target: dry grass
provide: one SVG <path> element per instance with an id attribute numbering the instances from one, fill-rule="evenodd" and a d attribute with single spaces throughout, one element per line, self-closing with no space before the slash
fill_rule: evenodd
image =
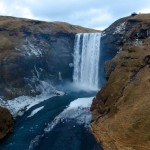
<path id="1" fill-rule="evenodd" d="M 94 118 L 99 117 L 96 121 L 92 123 L 92 128 L 93 133 L 97 139 L 103 146 L 105 150 L 150 150 L 150 66 L 149 61 L 147 56 L 150 56 L 150 38 L 142 39 L 143 45 L 139 46 L 135 46 L 131 44 L 126 43 L 123 47 L 123 51 L 117 55 L 111 62 L 115 64 L 115 70 L 111 72 L 107 83 L 97 95 L 93 105 L 94 106 L 93 111 Z M 141 20 L 141 28 L 146 27 L 148 28 L 148 24 L 150 23 L 150 15 L 139 15 L 131 18 Z M 103 115 L 99 113 L 101 107 L 99 106 L 102 102 L 100 101 L 104 101 L 104 106 L 106 110 L 109 110 L 107 114 Z M 130 34 L 126 33 L 126 36 L 130 36 L 132 32 L 138 32 L 139 29 L 134 26 L 133 30 L 129 31 Z M 105 66 L 110 67 L 110 62 Z M 127 40 L 131 41 L 132 38 Z M 147 60 L 145 61 L 146 56 Z"/>
<path id="2" fill-rule="evenodd" d="M 54 32 L 52 33 L 59 32 L 76 33 L 78 33 L 83 32 L 81 33 L 90 32 L 99 32 L 99 30 L 97 30 L 86 28 L 80 26 L 74 25 L 68 24 L 70 23 L 60 22 L 47 22 L 35 20 L 25 19 L 16 18 L 12 17 L 0 17 L 0 27 L 7 28 L 5 29 L 11 30 L 18 29 L 22 27 L 26 28 L 26 30 L 33 32 L 38 32 L 40 31 L 45 33 Z"/>

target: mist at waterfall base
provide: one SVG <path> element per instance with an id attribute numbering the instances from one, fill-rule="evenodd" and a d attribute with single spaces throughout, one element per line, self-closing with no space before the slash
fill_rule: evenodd
<path id="1" fill-rule="evenodd" d="M 57 89 L 66 93 L 62 96 L 55 96 L 32 107 L 27 111 L 25 112 L 23 116 L 17 118 L 15 123 L 14 132 L 3 141 L 0 145 L 0 150 L 63 150 L 101 150 L 101 147 L 97 143 L 95 139 L 89 130 L 89 121 L 91 118 L 91 114 L 89 110 L 90 105 L 91 101 L 96 94 L 100 87 L 99 80 L 99 69 L 100 47 L 100 43 L 101 33 L 86 33 L 84 34 L 77 34 L 76 37 L 74 51 L 74 62 L 73 83 L 67 82 L 62 82 L 62 84 L 56 86 Z M 85 103 L 82 103 L 84 99 Z M 87 104 L 87 106 L 83 105 Z"/>

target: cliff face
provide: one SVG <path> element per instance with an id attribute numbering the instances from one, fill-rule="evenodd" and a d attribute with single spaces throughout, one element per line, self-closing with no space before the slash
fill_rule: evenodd
<path id="1" fill-rule="evenodd" d="M 103 148 L 106 150 L 144 150 L 149 149 L 150 145 L 150 91 L 150 14 L 144 15 L 140 15 L 132 16 L 119 20 L 112 25 L 104 31 L 105 41 L 106 47 L 102 50 L 108 52 L 112 51 L 112 53 L 117 50 L 117 54 L 112 60 L 105 62 L 105 68 L 106 76 L 108 80 L 102 89 L 97 94 L 92 104 L 91 109 L 93 116 L 93 121 L 91 125 L 91 129 L 98 142 L 102 144 Z M 108 33 L 112 33 L 111 35 Z"/>
<path id="2" fill-rule="evenodd" d="M 128 17 L 124 18 L 123 18 L 119 20 L 114 23 L 108 28 L 104 31 L 102 32 L 101 43 L 101 47 L 100 62 L 99 67 L 100 65 L 100 70 L 99 68 L 101 78 L 100 79 L 100 83 L 102 87 L 106 81 L 105 73 L 103 67 L 104 69 L 104 63 L 109 60 L 113 58 L 117 53 L 118 52 L 121 50 L 125 39 L 124 35 L 126 23 L 125 25 L 126 20 L 127 22 Z"/>
<path id="3" fill-rule="evenodd" d="M 73 52 L 75 36 L 76 33 L 93 32 L 97 32 L 94 30 L 77 26 L 62 22 L 51 22 L 51 23 L 33 20 L 26 19 L 22 19 L 10 17 L 0 17 L 0 101 L 1 99 L 5 100 L 14 98 L 19 96 L 26 95 L 33 96 L 41 93 L 41 91 L 37 88 L 40 83 L 40 80 L 48 80 L 52 82 L 59 82 L 59 78 L 60 74 L 63 80 L 72 80 L 72 74 L 73 70 L 72 66 L 73 60 Z M 12 130 L 13 122 L 12 117 L 8 110 L 0 107 L 0 140 L 8 133 Z"/>
<path id="4" fill-rule="evenodd" d="M 50 22 L 52 23 L 38 21 L 34 20 L 22 19 L 10 17 L 0 17 L 0 79 L 0 96 L 6 99 L 10 99 L 22 95 L 35 95 L 41 93 L 35 88 L 37 85 L 39 80 L 50 80 L 58 82 L 59 73 L 63 79 L 72 80 L 72 74 L 73 68 L 71 67 L 73 62 L 73 56 L 72 58 L 74 44 L 75 34 L 82 32 L 95 32 L 95 30 L 90 29 L 72 25 L 67 23 L 61 22 Z"/>

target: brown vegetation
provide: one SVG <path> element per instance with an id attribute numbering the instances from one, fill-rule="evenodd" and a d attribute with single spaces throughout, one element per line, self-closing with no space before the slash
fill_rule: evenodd
<path id="1" fill-rule="evenodd" d="M 132 27 L 127 30 L 125 34 L 126 38 L 126 42 L 124 42 L 123 48 L 121 52 L 115 56 L 112 60 L 106 63 L 106 73 L 108 78 L 108 82 L 105 85 L 97 95 L 93 102 L 91 109 L 93 114 L 93 122 L 91 126 L 91 129 L 98 142 L 102 144 L 103 148 L 106 150 L 150 150 L 150 87 L 150 41 L 149 37 L 144 33 L 143 28 L 149 31 L 150 25 L 150 15 L 137 15 L 128 19 L 129 23 L 132 20 L 136 20 L 136 24 Z M 135 33 L 140 33 L 141 36 L 139 37 L 142 43 L 138 45 L 134 44 L 135 38 L 136 40 Z M 140 28 L 136 27 L 140 26 Z"/>
<path id="2" fill-rule="evenodd" d="M 7 109 L 0 107 L 0 140 L 5 137 L 8 133 L 12 132 L 13 126 L 13 119 L 10 113 Z"/>

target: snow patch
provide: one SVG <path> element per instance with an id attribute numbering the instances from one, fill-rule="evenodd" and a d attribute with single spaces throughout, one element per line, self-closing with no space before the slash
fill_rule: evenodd
<path id="1" fill-rule="evenodd" d="M 103 37 L 107 35 L 103 30 L 101 33 L 101 37 Z"/>
<path id="2" fill-rule="evenodd" d="M 43 81 L 40 81 L 40 83 L 37 87 L 38 90 L 41 91 L 41 94 L 34 97 L 30 96 L 20 96 L 11 100 L 9 100 L 5 101 L 0 98 L 0 106 L 7 108 L 15 118 L 17 116 L 21 116 L 25 113 L 24 112 L 28 110 L 35 105 L 36 105 L 55 96 L 63 96 L 64 94 L 64 92 L 56 90 L 54 87 L 47 82 Z"/>
<path id="3" fill-rule="evenodd" d="M 29 118 L 33 116 L 45 107 L 43 106 L 41 107 L 40 107 L 32 111 L 31 114 L 26 118 Z"/>
<path id="4" fill-rule="evenodd" d="M 91 106 L 93 97 L 89 97 L 91 98 L 79 98 L 76 100 L 72 101 L 67 109 L 71 109 L 81 107 L 86 108 Z"/>
<path id="5" fill-rule="evenodd" d="M 42 51 L 41 53 L 42 49 L 40 49 L 40 48 L 36 46 L 27 39 L 26 40 L 24 44 L 23 44 L 21 48 L 15 48 L 16 50 L 21 52 L 22 54 L 26 56 L 30 56 L 34 55 L 37 56 L 37 57 L 42 55 Z"/>
<path id="6" fill-rule="evenodd" d="M 54 118 L 54 120 L 49 124 L 48 125 L 44 130 L 46 133 L 51 131 L 59 122 L 64 122 L 71 119 L 72 120 L 76 121 L 76 123 L 81 124 L 79 125 L 84 124 L 86 128 L 87 127 L 88 127 L 90 123 L 91 119 L 92 116 L 90 111 L 90 107 L 92 103 L 93 97 L 88 97 L 90 98 L 79 98 L 71 102 L 70 104 L 64 111 Z"/>
<path id="7" fill-rule="evenodd" d="M 131 43 L 133 44 L 131 45 L 138 46 L 142 46 L 143 44 L 143 42 L 138 39 L 137 39 Z"/>
<path id="8" fill-rule="evenodd" d="M 124 33 L 126 26 L 126 22 L 125 22 L 123 23 L 122 23 L 118 26 L 116 27 L 114 32 L 112 33 L 115 34 L 120 34 Z"/>

